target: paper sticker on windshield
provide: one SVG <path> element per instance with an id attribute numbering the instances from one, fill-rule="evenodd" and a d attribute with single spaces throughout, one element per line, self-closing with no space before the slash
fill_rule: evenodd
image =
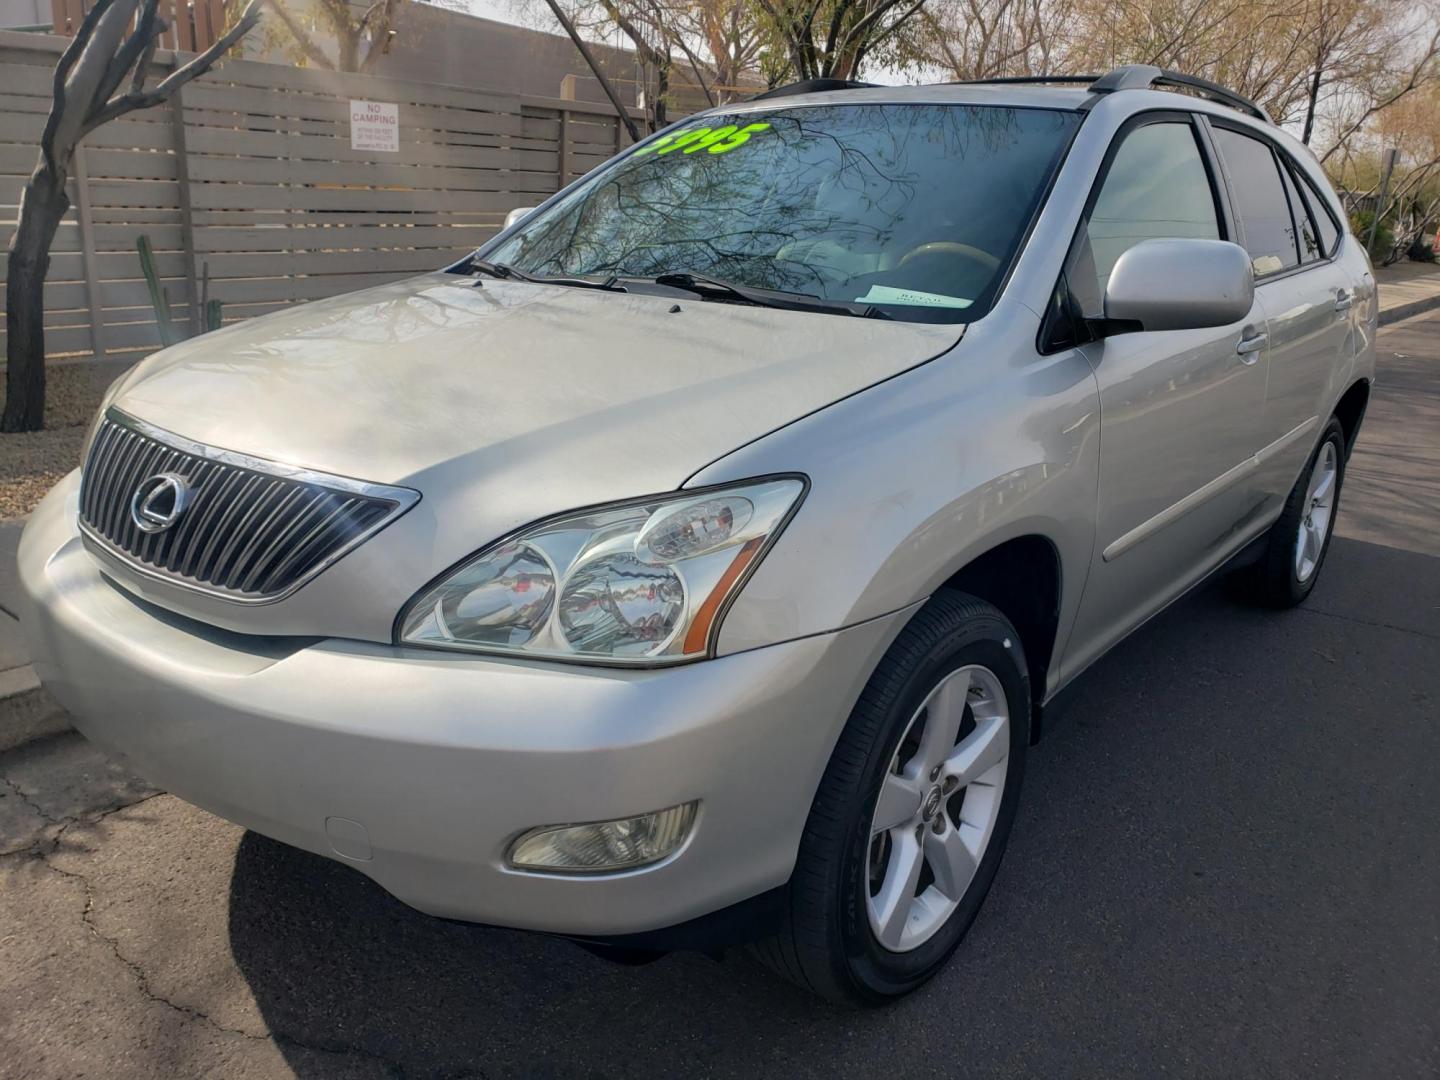
<path id="1" fill-rule="evenodd" d="M 662 157 L 676 153 L 691 154 L 702 151 L 714 155 L 728 153 L 746 144 L 755 135 L 770 129 L 772 125 L 767 122 L 758 122 L 743 126 L 732 124 L 716 127 L 700 127 L 685 129 L 664 135 L 634 151 L 633 156 L 642 156 L 652 154 Z"/>
<path id="2" fill-rule="evenodd" d="M 855 302 L 860 303 L 958 308 L 966 308 L 972 305 L 972 300 L 935 293 L 872 284 L 868 293 L 864 296 L 858 297 Z"/>

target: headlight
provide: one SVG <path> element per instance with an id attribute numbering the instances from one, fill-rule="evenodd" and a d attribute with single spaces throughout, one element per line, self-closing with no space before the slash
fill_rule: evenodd
<path id="1" fill-rule="evenodd" d="M 477 554 L 413 600 L 399 619 L 399 642 L 441 648 L 591 661 L 648 664 L 675 662 L 707 656 L 725 608 L 785 523 L 805 489 L 801 478 L 785 477 L 718 490 L 685 493 L 561 516 L 533 525 Z"/>

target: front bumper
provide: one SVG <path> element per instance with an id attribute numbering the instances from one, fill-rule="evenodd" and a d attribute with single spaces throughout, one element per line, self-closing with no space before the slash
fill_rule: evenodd
<path id="1" fill-rule="evenodd" d="M 25 626 L 38 674 L 88 737 L 126 754 L 146 778 L 198 806 L 273 838 L 353 865 L 403 901 L 431 915 L 575 935 L 618 936 L 675 926 L 772 889 L 789 879 L 810 802 L 842 724 L 876 661 L 903 624 L 903 612 L 830 634 L 670 669 L 620 670 L 471 657 L 345 640 L 263 639 L 216 630 L 144 605 L 101 574 L 79 539 L 75 521 L 78 478 L 73 473 L 36 509 L 18 550 Z M 686 846 L 657 866 L 593 878 L 514 872 L 503 861 L 510 840 L 533 826 L 622 817 L 700 799 L 700 813 Z"/>

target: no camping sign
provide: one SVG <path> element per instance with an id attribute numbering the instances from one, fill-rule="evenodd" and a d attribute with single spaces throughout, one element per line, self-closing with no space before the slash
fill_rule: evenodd
<path id="1" fill-rule="evenodd" d="M 399 152 L 398 104 L 359 100 L 350 100 L 351 149 L 386 152 Z"/>

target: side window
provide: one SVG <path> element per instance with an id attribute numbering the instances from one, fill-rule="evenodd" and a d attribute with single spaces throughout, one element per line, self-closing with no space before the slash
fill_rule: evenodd
<path id="1" fill-rule="evenodd" d="M 1240 219 L 1244 245 L 1251 257 L 1256 278 L 1299 266 L 1299 250 L 1294 223 L 1275 156 L 1267 142 L 1218 125 L 1214 131 L 1216 144 L 1225 162 Z"/>
<path id="2" fill-rule="evenodd" d="M 1334 254 L 1340 237 L 1340 230 L 1333 216 L 1326 198 L 1302 170 L 1295 168 L 1294 173 L 1301 181 L 1303 193 L 1307 198 L 1318 233 L 1322 253 L 1326 258 Z"/>
<path id="3" fill-rule="evenodd" d="M 1104 291 L 1114 265 L 1125 251 L 1143 240 L 1155 238 L 1190 238 L 1219 239 L 1221 235 L 1214 194 L 1193 127 L 1182 121 L 1148 123 L 1129 132 L 1113 156 L 1086 222 L 1082 225 L 1067 268 L 1071 290 L 1080 311 L 1088 316 L 1101 314 Z"/>
<path id="4" fill-rule="evenodd" d="M 1281 169 L 1282 179 L 1296 229 L 1295 234 L 1298 239 L 1301 264 L 1307 264 L 1325 259 L 1325 253 L 1322 249 L 1313 215 L 1305 199 L 1303 198 L 1288 164 L 1282 163 Z"/>

